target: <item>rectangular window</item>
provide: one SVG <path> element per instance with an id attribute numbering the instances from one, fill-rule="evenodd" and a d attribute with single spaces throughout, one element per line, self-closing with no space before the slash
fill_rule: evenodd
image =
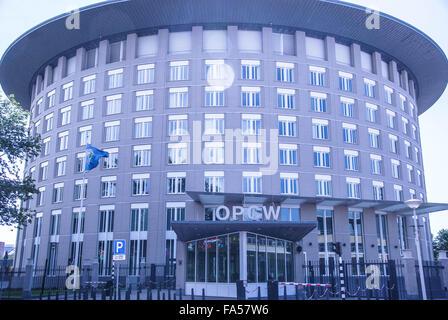
<path id="1" fill-rule="evenodd" d="M 295 137 L 297 136 L 296 127 L 296 117 L 280 116 L 278 116 L 278 120 L 279 136 L 291 137 Z"/>
<path id="2" fill-rule="evenodd" d="M 324 259 L 323 264 L 325 266 L 325 270 L 319 271 L 323 274 L 330 275 L 329 265 L 330 267 L 330 259 L 334 262 L 333 244 L 334 240 L 333 215 L 334 215 L 333 210 L 327 209 L 317 209 L 316 212 L 317 217 L 318 233 L 318 242 L 319 256 Z"/>
<path id="3" fill-rule="evenodd" d="M 287 109 L 295 109 L 295 90 L 291 89 L 284 89 L 278 88 L 277 91 L 277 106 L 278 108 Z"/>
<path id="4" fill-rule="evenodd" d="M 220 193 L 224 192 L 224 172 L 220 171 L 216 171 L 218 172 L 204 172 L 204 190 L 205 192 L 216 193 Z"/>
<path id="5" fill-rule="evenodd" d="M 328 120 L 312 119 L 312 129 L 313 135 L 312 133 L 313 139 L 326 140 L 328 140 L 328 131 L 329 133 L 328 124 Z"/>
<path id="6" fill-rule="evenodd" d="M 168 172 L 167 175 L 167 194 L 181 194 L 185 193 L 186 181 L 186 173 L 184 172 Z"/>
<path id="7" fill-rule="evenodd" d="M 47 107 L 50 108 L 54 107 L 55 105 L 56 99 L 55 101 L 56 96 L 56 92 L 57 91 L 53 90 L 52 91 L 48 93 L 47 98 Z"/>
<path id="8" fill-rule="evenodd" d="M 185 219 L 185 207 L 177 207 L 179 206 L 173 207 L 169 207 L 167 203 L 166 214 L 167 212 L 167 230 L 172 230 L 171 222 L 174 221 L 184 221 Z"/>
<path id="9" fill-rule="evenodd" d="M 221 107 L 224 106 L 224 88 L 222 87 L 218 87 L 215 86 L 211 87 L 205 87 L 205 105 L 206 107 L 217 106 Z"/>
<path id="10" fill-rule="evenodd" d="M 103 158 L 103 168 L 106 169 L 113 169 L 118 167 L 118 148 L 115 148 L 111 149 L 104 149 L 104 151 L 109 153 L 109 157 L 107 158 Z"/>
<path id="11" fill-rule="evenodd" d="M 45 117 L 46 127 L 46 132 L 51 131 L 53 129 L 54 119 L 53 113 L 50 114 Z"/>
<path id="12" fill-rule="evenodd" d="M 174 144 L 168 144 L 168 164 L 172 165 L 187 164 L 188 157 L 187 152 L 188 152 L 187 145 L 186 143 L 178 143 Z"/>
<path id="13" fill-rule="evenodd" d="M 149 194 L 150 182 L 150 175 L 148 174 L 135 174 L 133 175 L 132 176 L 132 195 L 134 196 L 147 195 Z"/>
<path id="14" fill-rule="evenodd" d="M 92 126 L 85 126 L 87 127 L 83 127 L 79 128 L 79 144 L 80 146 L 84 146 L 91 143 L 92 130 Z"/>
<path id="15" fill-rule="evenodd" d="M 87 101 L 81 102 L 81 110 L 80 114 L 81 120 L 85 120 L 92 119 L 94 116 L 94 100 L 91 100 Z"/>
<path id="16" fill-rule="evenodd" d="M 298 174 L 296 173 L 280 173 L 280 193 L 282 194 L 286 194 L 297 195 L 299 192 L 298 188 L 299 188 Z"/>
<path id="17" fill-rule="evenodd" d="M 242 60 L 241 63 L 241 79 L 244 80 L 260 80 L 260 61 L 252 60 Z"/>
<path id="18" fill-rule="evenodd" d="M 48 179 L 48 161 L 41 163 L 40 168 L 40 181 L 44 181 L 44 180 Z"/>
<path id="19" fill-rule="evenodd" d="M 395 201 L 403 201 L 403 191 L 402 186 L 396 185 L 394 185 L 394 197 Z"/>
<path id="20" fill-rule="evenodd" d="M 326 112 L 327 110 L 327 95 L 325 94 L 315 93 L 311 92 L 311 107 L 312 111 L 317 112 Z"/>
<path id="21" fill-rule="evenodd" d="M 310 74 L 310 84 L 316 86 L 325 86 L 325 78 L 326 70 L 325 68 L 309 66 Z"/>
<path id="22" fill-rule="evenodd" d="M 67 157 L 65 156 L 56 159 L 56 175 L 57 177 L 64 176 L 66 173 Z"/>
<path id="23" fill-rule="evenodd" d="M 258 87 L 242 87 L 241 90 L 241 105 L 244 107 L 260 107 L 260 88 Z"/>
<path id="24" fill-rule="evenodd" d="M 389 135 L 390 145 L 390 152 L 397 154 L 398 152 L 398 137 L 393 135 Z"/>
<path id="25" fill-rule="evenodd" d="M 150 166 L 151 164 L 151 145 L 141 145 L 139 146 L 134 146 L 133 149 L 133 165 L 137 167 L 146 166 Z"/>
<path id="26" fill-rule="evenodd" d="M 401 251 L 408 249 L 407 230 L 406 218 L 403 216 L 397 216 L 398 233 L 399 239 L 399 243 L 400 253 L 403 254 L 403 252 Z"/>
<path id="27" fill-rule="evenodd" d="M 261 143 L 257 143 L 243 142 L 242 145 L 242 163 L 245 164 L 261 164 L 262 160 L 261 159 Z"/>
<path id="28" fill-rule="evenodd" d="M 349 73 L 339 72 L 339 89 L 343 91 L 352 92 L 353 90 L 353 84 L 352 86 L 353 79 L 353 75 Z"/>
<path id="29" fill-rule="evenodd" d="M 203 155 L 205 164 L 224 164 L 224 142 L 205 142 L 204 151 Z"/>
<path id="30" fill-rule="evenodd" d="M 262 191 L 262 177 L 261 173 L 257 172 L 255 173 L 243 172 L 243 193 L 261 193 Z"/>
<path id="31" fill-rule="evenodd" d="M 373 148 L 379 148 L 380 140 L 379 141 L 380 134 L 381 133 L 377 130 L 369 128 L 368 131 L 369 142 L 369 146 Z"/>
<path id="32" fill-rule="evenodd" d="M 94 49 L 86 50 L 85 56 L 84 65 L 83 71 L 84 70 L 96 67 L 98 64 L 98 48 L 92 48 Z"/>
<path id="33" fill-rule="evenodd" d="M 150 83 L 154 82 L 154 77 L 155 71 L 154 64 L 148 64 L 146 65 L 141 65 L 137 66 L 137 85 Z"/>
<path id="34" fill-rule="evenodd" d="M 64 183 L 57 183 L 59 184 L 55 184 L 53 190 L 53 203 L 58 203 L 63 201 L 63 197 Z"/>
<path id="35" fill-rule="evenodd" d="M 48 155 L 50 151 L 50 146 L 51 138 L 47 138 L 43 140 L 42 153 L 44 156 Z"/>
<path id="36" fill-rule="evenodd" d="M 123 86 L 123 69 L 118 69 L 114 70 L 108 71 L 107 76 L 108 89 L 112 89 L 119 88 Z"/>
<path id="37" fill-rule="evenodd" d="M 225 80 L 226 78 L 226 71 L 227 73 L 226 65 L 224 61 L 225 60 L 206 60 L 205 63 L 205 78 L 207 81 L 214 80 Z"/>
<path id="38" fill-rule="evenodd" d="M 395 120 L 396 116 L 395 112 L 389 111 L 391 110 L 386 110 L 386 114 L 388 127 L 394 129 L 396 121 Z"/>
<path id="39" fill-rule="evenodd" d="M 134 137 L 137 138 L 145 138 L 152 137 L 152 117 L 147 117 L 143 118 L 138 118 L 134 119 Z"/>
<path id="40" fill-rule="evenodd" d="M 376 82 L 372 80 L 366 79 L 364 79 L 364 93 L 366 97 L 369 97 L 374 98 L 375 96 L 375 90 Z"/>
<path id="41" fill-rule="evenodd" d="M 375 123 L 377 122 L 377 113 L 378 107 L 375 105 L 370 104 L 366 103 L 366 120 L 370 122 Z"/>
<path id="42" fill-rule="evenodd" d="M 85 180 L 80 179 L 82 180 L 75 180 L 74 191 L 74 200 L 81 200 L 81 198 L 86 199 L 87 197 L 88 179 L 83 179 Z"/>
<path id="43" fill-rule="evenodd" d="M 60 111 L 61 122 L 61 126 L 63 126 L 69 124 L 71 120 L 71 108 L 70 106 L 68 107 L 62 108 Z"/>
<path id="44" fill-rule="evenodd" d="M 343 129 L 343 140 L 345 143 L 356 144 L 357 142 L 357 129 L 356 125 L 342 123 Z"/>
<path id="45" fill-rule="evenodd" d="M 43 206 L 45 201 L 45 187 L 42 187 L 37 190 L 39 191 L 36 198 L 36 206 Z"/>
<path id="46" fill-rule="evenodd" d="M 388 233 L 386 220 L 387 216 L 382 214 L 376 214 L 377 239 L 377 243 L 378 253 L 380 261 L 385 262 L 387 262 L 388 258 L 388 251 L 389 253 L 387 235 Z M 383 268 L 382 272 L 385 271 Z"/>
<path id="47" fill-rule="evenodd" d="M 317 175 L 315 175 L 315 182 L 316 196 L 327 196 L 327 197 L 332 195 L 332 181 L 331 176 Z"/>
<path id="48" fill-rule="evenodd" d="M 106 97 L 106 115 L 111 115 L 121 113 L 122 101 L 122 96 L 120 93 L 119 95 L 115 95 Z"/>
<path id="49" fill-rule="evenodd" d="M 354 171 L 358 171 L 359 167 L 359 153 L 356 151 L 345 150 L 344 153 L 345 165 L 345 169 L 347 170 Z"/>
<path id="50" fill-rule="evenodd" d="M 279 147 L 279 159 L 280 165 L 297 165 L 298 161 L 297 152 L 298 150 L 297 145 L 284 144 L 280 144 Z"/>
<path id="51" fill-rule="evenodd" d="M 360 191 L 360 180 L 355 178 L 347 178 L 346 182 L 347 190 L 347 197 L 349 198 L 360 199 L 361 196 Z"/>
<path id="52" fill-rule="evenodd" d="M 188 107 L 188 88 L 170 88 L 169 91 L 169 107 L 172 108 L 181 108 Z"/>
<path id="53" fill-rule="evenodd" d="M 350 117 L 353 118 L 354 116 L 354 100 L 352 99 L 341 97 L 340 102 L 341 100 L 341 114 L 346 117 Z"/>
<path id="54" fill-rule="evenodd" d="M 96 75 L 93 75 L 85 77 L 82 79 L 83 87 L 83 94 L 85 95 L 90 94 L 95 92 L 96 82 Z"/>
<path id="55" fill-rule="evenodd" d="M 63 100 L 64 102 L 69 100 L 73 98 L 73 82 L 71 82 L 62 86 L 62 94 Z"/>
<path id="56" fill-rule="evenodd" d="M 385 198 L 384 183 L 382 182 L 377 181 L 373 181 L 373 199 L 376 200 L 384 200 Z"/>
<path id="57" fill-rule="evenodd" d="M 382 173 L 382 156 L 372 155 L 370 156 L 371 168 L 371 172 L 372 174 L 381 175 Z"/>
<path id="58" fill-rule="evenodd" d="M 154 97 L 153 90 L 148 90 L 146 91 L 140 91 L 136 92 L 136 111 L 142 111 L 153 110 L 154 106 Z"/>
<path id="59" fill-rule="evenodd" d="M 108 52 L 107 63 L 112 63 L 116 62 L 123 61 L 125 60 L 126 52 L 126 40 L 121 40 L 123 41 L 118 41 L 111 43 L 109 43 Z"/>
<path id="60" fill-rule="evenodd" d="M 393 159 L 391 159 L 391 168 L 392 172 L 391 173 L 393 178 L 399 179 L 400 177 L 400 161 Z"/>
<path id="61" fill-rule="evenodd" d="M 187 115 L 170 115 L 168 119 L 168 135 L 171 136 L 178 136 L 187 135 L 188 133 L 188 120 Z"/>
<path id="62" fill-rule="evenodd" d="M 330 149 L 326 147 L 314 147 L 314 166 L 317 167 L 326 168 L 330 168 Z"/>
<path id="63" fill-rule="evenodd" d="M 117 141 L 119 140 L 120 126 L 120 121 L 114 121 L 112 122 L 106 122 L 104 125 L 105 138 L 105 142 Z"/>
<path id="64" fill-rule="evenodd" d="M 78 153 L 76 156 L 75 168 L 76 172 L 76 173 L 80 173 L 84 172 L 85 168 L 85 162 L 86 154 L 84 153 Z"/>
<path id="65" fill-rule="evenodd" d="M 189 65 L 189 61 L 172 61 L 174 62 L 170 62 L 170 80 L 173 81 L 177 81 L 188 80 Z"/>
<path id="66" fill-rule="evenodd" d="M 224 114 L 205 114 L 204 117 L 204 134 L 207 135 L 217 135 L 224 134 L 225 125 L 224 124 Z"/>
<path id="67" fill-rule="evenodd" d="M 390 88 L 386 86 L 384 86 L 385 98 L 385 100 L 388 104 L 392 104 L 393 100 L 393 91 L 394 93 L 393 89 Z"/>
<path id="68" fill-rule="evenodd" d="M 290 63 L 276 62 L 276 67 L 277 81 L 284 82 L 293 82 L 294 80 L 294 64 Z"/>
<path id="69" fill-rule="evenodd" d="M 363 231 L 362 216 L 362 212 L 358 211 L 349 210 L 348 213 L 349 224 L 350 246 L 350 250 L 353 264 L 352 265 L 352 275 L 363 275 L 365 272 L 365 266 L 363 265 L 364 259 L 364 248 Z"/>
<path id="70" fill-rule="evenodd" d="M 242 124 L 241 126 L 243 135 L 259 135 L 261 131 L 261 115 L 255 114 L 242 114 Z"/>
<path id="71" fill-rule="evenodd" d="M 112 176 L 108 177 L 102 177 L 101 180 L 101 197 L 104 198 L 111 198 L 116 196 L 116 176 Z"/>

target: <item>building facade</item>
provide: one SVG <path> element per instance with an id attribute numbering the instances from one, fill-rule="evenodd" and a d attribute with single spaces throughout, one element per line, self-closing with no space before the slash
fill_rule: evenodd
<path id="1" fill-rule="evenodd" d="M 125 239 L 129 275 L 137 275 L 141 264 L 167 264 L 182 288 L 205 287 L 208 295 L 233 295 L 235 280 L 246 280 L 250 283 L 264 283 L 268 280 L 295 281 L 302 279 L 302 263 L 317 260 L 329 266 L 336 258 L 332 243 L 341 242 L 343 259 L 359 263 L 368 260 L 399 260 L 404 249 L 415 250 L 413 222 L 404 201 L 413 197 L 425 201 L 419 216 L 423 260 L 432 260 L 432 243 L 428 214 L 435 207 L 427 203 L 418 117 L 442 94 L 435 87 L 446 86 L 446 79 L 432 79 L 434 92 L 424 87 L 422 71 L 411 69 L 416 63 L 404 49 L 384 47 L 375 37 L 363 24 L 353 25 L 363 35 L 355 37 L 327 21 L 327 15 L 339 17 L 343 11 L 361 20 L 367 16 L 362 9 L 351 5 L 317 1 L 293 1 L 270 17 L 270 1 L 260 1 L 260 8 L 246 21 L 230 11 L 239 4 L 233 0 L 225 10 L 219 0 L 201 3 L 212 12 L 210 16 L 199 10 L 199 4 L 188 4 L 199 13 L 185 9 L 182 1 L 112 1 L 80 10 L 80 30 L 67 30 L 63 25 L 67 16 L 58 17 L 36 28 L 13 44 L 2 60 L 4 74 L 12 60 L 20 62 L 26 56 L 13 54 L 16 47 L 36 45 L 48 27 L 60 36 L 55 46 L 36 47 L 41 56 L 24 67 L 32 76 L 20 79 L 21 87 L 1 77 L 6 93 L 15 93 L 31 114 L 31 134 L 41 134 L 43 143 L 42 155 L 26 162 L 25 172 L 34 178 L 40 193 L 25 205 L 37 211 L 32 224 L 23 229 L 18 236 L 15 267 L 24 267 L 29 260 L 35 266 L 97 263 L 99 276 L 111 275 L 113 240 Z M 397 39 L 411 33 L 417 40 L 405 44 L 412 47 L 423 41 L 445 61 L 436 68 L 447 68 L 444 53 L 423 34 L 391 17 L 381 16 L 383 25 L 395 27 Z M 110 153 L 95 170 L 84 172 L 87 143 Z M 322 20 L 307 25 L 280 19 L 288 10 Z M 192 16 L 153 18 L 149 12 L 153 8 L 162 16 L 177 5 Z M 115 27 L 100 27 L 94 16 L 100 21 L 117 18 Z M 330 13 L 315 13 L 315 8 L 328 9 Z"/>

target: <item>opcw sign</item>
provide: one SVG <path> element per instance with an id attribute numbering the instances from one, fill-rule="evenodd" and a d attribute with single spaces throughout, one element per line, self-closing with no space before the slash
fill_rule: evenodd
<path id="1" fill-rule="evenodd" d="M 237 206 L 233 206 L 232 210 L 225 206 L 218 206 L 214 212 L 215 220 L 255 220 L 279 220 L 279 216 L 281 208 L 281 206 L 273 207 L 275 206 L 268 206 L 270 207 L 253 205 L 248 207 Z"/>
<path id="2" fill-rule="evenodd" d="M 126 254 L 125 256 L 126 248 L 125 250 L 126 245 L 126 241 L 124 240 L 114 240 L 113 251 L 113 260 L 115 261 L 119 261 L 126 260 Z"/>

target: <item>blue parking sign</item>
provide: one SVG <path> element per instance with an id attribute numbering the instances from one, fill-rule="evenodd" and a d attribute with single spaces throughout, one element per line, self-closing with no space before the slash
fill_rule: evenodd
<path id="1" fill-rule="evenodd" d="M 114 240 L 114 255 L 121 255 L 125 254 L 125 247 L 126 241 L 124 240 Z"/>

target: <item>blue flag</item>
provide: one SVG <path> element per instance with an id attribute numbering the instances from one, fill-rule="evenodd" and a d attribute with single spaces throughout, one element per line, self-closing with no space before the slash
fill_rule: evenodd
<path id="1" fill-rule="evenodd" d="M 87 144 L 86 149 L 86 155 L 85 170 L 88 171 L 98 166 L 99 160 L 99 159 L 103 157 L 107 158 L 109 157 L 109 153 L 98 149 L 94 147 L 89 144 Z"/>

